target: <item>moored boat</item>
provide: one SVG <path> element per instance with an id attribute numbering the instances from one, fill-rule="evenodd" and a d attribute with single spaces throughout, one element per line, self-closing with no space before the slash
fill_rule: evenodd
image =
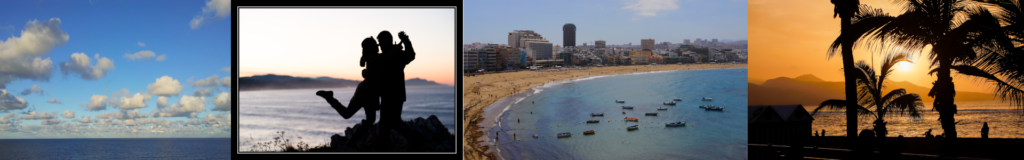
<path id="1" fill-rule="evenodd" d="M 673 101 L 681 101 L 681 98 L 674 98 Z"/>
<path id="2" fill-rule="evenodd" d="M 676 122 L 668 123 L 664 124 L 668 127 L 679 126 L 685 126 L 685 122 L 683 122 L 679 121 L 681 122 Z"/>
<path id="3" fill-rule="evenodd" d="M 627 117 L 626 116 L 625 121 L 638 121 L 638 118 L 631 118 Z"/>
<path id="4" fill-rule="evenodd" d="M 623 103 L 626 101 L 622 100 L 615 100 L 617 104 L 618 103 Z"/>
<path id="5" fill-rule="evenodd" d="M 538 138 L 540 136 L 537 134 L 533 134 L 534 139 L 535 138 Z"/>
<path id="6" fill-rule="evenodd" d="M 676 105 L 676 102 L 674 101 L 667 101 L 669 102 L 665 102 L 662 104 L 667 105 Z"/>
<path id="7" fill-rule="evenodd" d="M 707 110 L 715 110 L 720 111 L 724 110 L 724 107 L 712 107 L 714 106 L 705 108 Z"/>
<path id="8" fill-rule="evenodd" d="M 638 125 L 635 125 L 627 127 L 627 130 L 634 130 L 638 129 Z"/>
<path id="9" fill-rule="evenodd" d="M 646 116 L 657 116 L 658 113 L 654 112 L 655 113 L 645 113 Z"/>
<path id="10" fill-rule="evenodd" d="M 635 107 L 631 106 L 622 106 L 623 109 L 632 109 Z"/>
<path id="11" fill-rule="evenodd" d="M 566 132 L 564 133 L 559 133 L 558 132 L 557 137 L 561 138 L 564 137 L 569 137 L 571 136 L 571 132 Z"/>
<path id="12" fill-rule="evenodd" d="M 587 120 L 587 123 L 599 123 L 599 120 Z"/>
<path id="13" fill-rule="evenodd" d="M 669 108 L 665 107 L 662 107 L 658 108 L 658 110 L 666 110 Z"/>
<path id="14" fill-rule="evenodd" d="M 603 113 L 592 113 L 591 116 L 602 116 L 605 114 Z"/>
<path id="15" fill-rule="evenodd" d="M 709 97 L 706 97 L 702 98 L 702 101 L 712 101 L 713 99 Z"/>
<path id="16" fill-rule="evenodd" d="M 594 134 L 595 132 L 595 130 L 588 130 L 590 131 L 585 131 L 582 133 L 587 134 Z"/>

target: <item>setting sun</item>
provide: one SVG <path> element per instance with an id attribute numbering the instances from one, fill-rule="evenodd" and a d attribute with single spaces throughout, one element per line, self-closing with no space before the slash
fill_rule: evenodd
<path id="1" fill-rule="evenodd" d="M 899 71 L 907 72 L 908 71 L 912 71 L 913 67 L 913 64 L 907 61 L 901 61 L 896 64 L 896 69 Z"/>

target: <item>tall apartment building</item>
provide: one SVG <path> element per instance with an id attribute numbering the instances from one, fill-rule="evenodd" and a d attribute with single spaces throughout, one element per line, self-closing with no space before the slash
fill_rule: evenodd
<path id="1" fill-rule="evenodd" d="M 509 32 L 508 39 L 508 44 L 510 47 L 517 48 L 522 48 L 527 46 L 526 41 L 529 40 L 543 40 L 544 38 L 539 34 L 531 30 L 514 30 L 513 32 Z"/>
<path id="2" fill-rule="evenodd" d="M 641 49 L 654 50 L 655 48 L 654 43 L 654 39 L 642 39 L 641 42 Z"/>
<path id="3" fill-rule="evenodd" d="M 570 23 L 566 23 L 563 27 L 563 46 L 566 47 L 575 47 L 576 27 L 574 24 Z"/>
<path id="4" fill-rule="evenodd" d="M 551 43 L 546 40 L 531 40 L 525 43 L 527 47 L 526 48 L 533 51 L 533 55 L 532 58 L 538 60 L 545 60 L 552 59 L 552 53 L 554 52 L 552 43 Z"/>
<path id="5" fill-rule="evenodd" d="M 606 41 L 602 40 L 599 40 L 595 41 L 595 48 L 606 48 Z"/>
<path id="6" fill-rule="evenodd" d="M 684 43 L 682 44 L 690 44 L 690 39 L 684 39 Z"/>

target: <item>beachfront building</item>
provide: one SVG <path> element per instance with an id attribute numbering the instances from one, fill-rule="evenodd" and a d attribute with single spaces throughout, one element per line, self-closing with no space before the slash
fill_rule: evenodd
<path id="1" fill-rule="evenodd" d="M 632 60 L 632 64 L 649 64 L 652 57 L 652 53 L 651 50 L 634 50 L 636 51 L 631 51 L 629 54 L 630 59 Z"/>
<path id="2" fill-rule="evenodd" d="M 763 144 L 790 145 L 794 142 L 795 138 L 801 138 L 805 142 L 809 141 L 812 133 L 811 126 L 814 119 L 802 105 L 777 105 L 765 106 L 748 106 L 748 144 Z"/>
<path id="3" fill-rule="evenodd" d="M 514 30 L 513 32 L 509 32 L 508 39 L 508 44 L 510 47 L 517 48 L 522 48 L 527 46 L 526 41 L 529 40 L 540 40 L 545 39 L 540 34 L 535 32 L 531 30 Z"/>
<path id="4" fill-rule="evenodd" d="M 525 41 L 527 45 L 527 47 L 526 48 L 533 51 L 533 55 L 530 57 L 534 57 L 534 59 L 541 60 L 546 60 L 553 59 L 553 55 L 552 55 L 554 51 L 551 43 L 546 40 L 539 40 L 533 39 L 535 40 L 529 40 Z"/>

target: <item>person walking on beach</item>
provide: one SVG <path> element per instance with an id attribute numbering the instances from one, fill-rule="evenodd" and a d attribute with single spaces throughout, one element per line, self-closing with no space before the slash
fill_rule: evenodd
<path id="1" fill-rule="evenodd" d="M 981 132 L 981 136 L 983 141 L 987 141 L 988 140 L 989 128 L 986 121 L 985 123 L 984 121 L 983 126 Z"/>

